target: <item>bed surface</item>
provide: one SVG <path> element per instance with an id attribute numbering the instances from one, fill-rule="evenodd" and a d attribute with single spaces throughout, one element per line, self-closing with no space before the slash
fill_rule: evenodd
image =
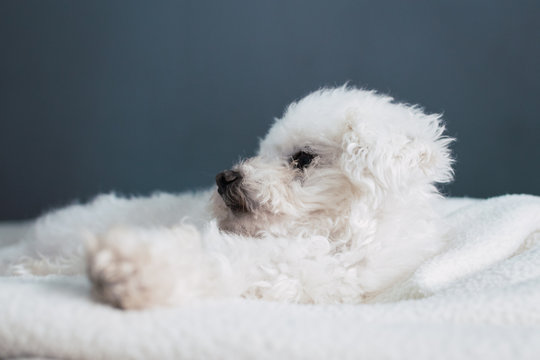
<path id="1" fill-rule="evenodd" d="M 452 227 L 452 245 L 448 250 L 421 266 L 412 277 L 379 297 L 378 303 L 354 305 L 298 305 L 238 299 L 204 301 L 178 308 L 141 311 L 122 311 L 91 301 L 89 295 L 90 285 L 84 277 L 0 277 L 0 358 L 32 357 L 67 359 L 370 359 L 539 359 L 540 350 L 540 198 L 529 196 L 506 196 L 487 200 L 448 201 L 446 216 Z M 0 237 L 5 250 L 27 225 L 0 226 Z"/>

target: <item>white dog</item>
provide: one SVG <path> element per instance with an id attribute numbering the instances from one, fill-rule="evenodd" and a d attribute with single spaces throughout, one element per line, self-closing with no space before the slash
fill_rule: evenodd
<path id="1" fill-rule="evenodd" d="M 116 306 L 127 309 L 180 304 L 199 298 L 232 296 L 305 303 L 356 303 L 366 301 L 406 277 L 425 260 L 441 250 L 444 245 L 444 228 L 433 205 L 440 196 L 434 184 L 451 181 L 452 161 L 448 146 L 452 140 L 445 136 L 439 114 L 426 115 L 420 108 L 394 102 L 392 98 L 368 91 L 345 87 L 319 90 L 290 105 L 261 142 L 258 154 L 217 175 L 217 187 L 207 192 L 174 196 L 160 193 L 149 198 L 122 199 L 112 195 L 101 196 L 88 205 L 76 205 L 45 216 L 36 223 L 29 242 L 46 256 L 40 260 L 26 258 L 10 268 L 13 273 L 73 273 L 79 271 L 74 256 L 54 260 L 50 248 L 73 246 L 86 238 L 87 272 L 93 284 L 94 293 L 101 299 Z"/>

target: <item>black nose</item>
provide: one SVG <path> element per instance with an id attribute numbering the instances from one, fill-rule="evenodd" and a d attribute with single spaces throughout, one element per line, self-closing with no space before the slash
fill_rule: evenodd
<path id="1" fill-rule="evenodd" d="M 242 178 L 241 174 L 239 172 L 231 170 L 226 170 L 216 175 L 216 183 L 218 187 L 218 192 L 220 195 L 224 193 L 227 188 L 231 185 L 239 182 Z"/>

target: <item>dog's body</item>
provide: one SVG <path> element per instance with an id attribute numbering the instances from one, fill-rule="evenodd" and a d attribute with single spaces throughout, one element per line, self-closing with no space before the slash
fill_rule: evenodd
<path id="1" fill-rule="evenodd" d="M 417 266 L 444 247 L 444 227 L 432 205 L 440 197 L 434 184 L 448 182 L 452 176 L 449 138 L 445 137 L 439 115 L 426 115 L 419 108 L 395 103 L 391 98 L 367 91 L 342 87 L 317 91 L 289 107 L 282 118 L 277 120 L 260 146 L 258 154 L 219 174 L 216 179 L 217 188 L 206 192 L 176 196 L 162 194 L 144 199 L 119 199 L 112 195 L 102 196 L 86 206 L 74 206 L 46 216 L 35 225 L 33 241 L 79 243 L 80 238 L 87 238 L 87 270 L 97 295 L 107 302 L 123 308 L 142 308 L 160 305 L 178 305 L 197 298 L 236 296 L 305 303 L 356 303 L 368 300 L 412 272 Z M 72 263 L 25 261 L 11 268 L 20 271 L 42 272 L 39 266 L 45 265 L 46 270 L 73 272 Z"/>

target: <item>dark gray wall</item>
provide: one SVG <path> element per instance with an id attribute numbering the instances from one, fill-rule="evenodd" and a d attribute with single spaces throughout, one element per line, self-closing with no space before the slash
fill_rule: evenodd
<path id="1" fill-rule="evenodd" d="M 242 156 L 251 155 L 273 119 L 290 101 L 324 85 L 354 84 L 387 92 L 401 100 L 423 104 L 430 112 L 444 112 L 450 133 L 459 139 L 454 148 L 457 156 L 456 181 L 445 190 L 451 195 L 484 197 L 505 193 L 540 193 L 540 102 L 540 34 L 538 1 L 282 1 L 200 1 L 180 2 L 158 1 L 0 1 L 0 219 L 28 218 L 77 198 L 84 200 L 97 193 L 114 190 L 126 194 L 145 194 L 158 189 L 175 192 L 212 185 L 214 174 Z"/>

